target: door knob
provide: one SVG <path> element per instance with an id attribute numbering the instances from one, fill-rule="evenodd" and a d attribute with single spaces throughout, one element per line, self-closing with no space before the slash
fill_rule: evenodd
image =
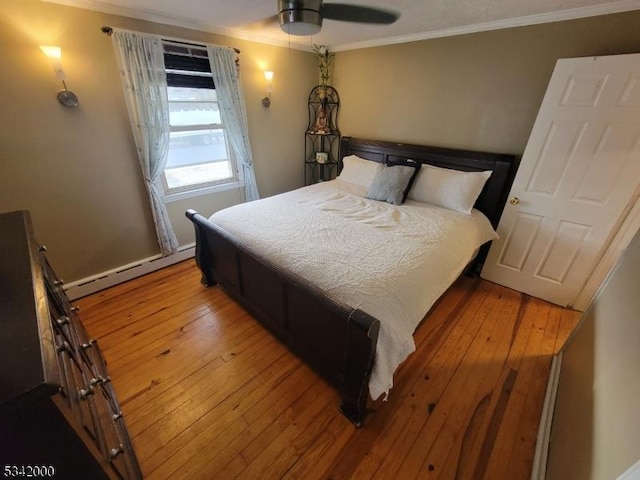
<path id="1" fill-rule="evenodd" d="M 513 205 L 518 205 L 520 201 L 518 197 L 512 197 L 509 201 L 510 204 Z"/>

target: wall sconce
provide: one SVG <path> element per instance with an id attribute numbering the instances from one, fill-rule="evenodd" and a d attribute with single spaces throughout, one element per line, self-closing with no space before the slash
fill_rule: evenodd
<path id="1" fill-rule="evenodd" d="M 273 71 L 264 71 L 265 81 L 266 79 L 267 91 L 267 96 L 262 99 L 262 103 L 263 107 L 267 108 L 270 106 L 271 102 L 272 85 L 273 75 Z"/>
<path id="2" fill-rule="evenodd" d="M 59 102 L 63 105 L 71 108 L 79 106 L 79 101 L 76 95 L 67 89 L 66 82 L 66 74 L 62 68 L 61 57 L 61 48 L 56 46 L 40 46 L 40 48 L 45 55 L 50 59 L 56 78 L 62 82 L 64 89 L 58 92 L 57 97 Z"/>

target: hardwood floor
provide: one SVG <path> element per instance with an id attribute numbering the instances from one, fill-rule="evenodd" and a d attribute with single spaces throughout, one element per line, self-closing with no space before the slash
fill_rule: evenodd
<path id="1" fill-rule="evenodd" d="M 387 402 L 375 402 L 363 428 L 356 429 L 338 411 L 340 399 L 336 391 L 289 352 L 218 287 L 206 288 L 199 283 L 200 274 L 191 260 L 78 300 L 88 332 L 100 340 L 145 479 L 230 479 L 322 479 L 529 479 L 531 471 L 538 427 L 552 355 L 559 350 L 578 320 L 579 314 L 479 279 L 460 278 L 438 303 L 415 334 L 416 352 L 396 371 L 395 384 Z"/>

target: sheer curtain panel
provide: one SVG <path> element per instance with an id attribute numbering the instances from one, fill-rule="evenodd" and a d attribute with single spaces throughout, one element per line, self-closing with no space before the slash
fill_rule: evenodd
<path id="1" fill-rule="evenodd" d="M 235 154 L 239 166 L 243 168 L 245 187 L 245 196 L 246 202 L 259 199 L 248 132 L 248 125 L 244 98 L 239 78 L 236 62 L 236 53 L 232 48 L 207 45 L 207 49 L 219 105 L 221 118 L 227 129 L 230 144 Z"/>
<path id="2" fill-rule="evenodd" d="M 163 172 L 167 160 L 169 143 L 169 112 L 166 75 L 163 54 L 163 46 L 159 37 L 138 33 L 113 29 L 112 39 L 122 79 L 124 93 L 144 180 L 149 197 L 158 240 L 163 257 L 177 252 L 178 242 L 171 225 L 157 180 Z"/>

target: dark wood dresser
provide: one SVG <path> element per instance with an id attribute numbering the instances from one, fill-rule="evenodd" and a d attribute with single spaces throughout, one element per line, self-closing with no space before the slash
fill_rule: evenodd
<path id="1" fill-rule="evenodd" d="M 38 477 L 64 479 L 138 479 L 142 477 L 122 415 L 97 341 L 88 337 L 76 309 L 70 303 L 59 280 L 47 262 L 44 251 L 35 241 L 28 211 L 0 214 L 0 474 L 3 478 Z"/>

